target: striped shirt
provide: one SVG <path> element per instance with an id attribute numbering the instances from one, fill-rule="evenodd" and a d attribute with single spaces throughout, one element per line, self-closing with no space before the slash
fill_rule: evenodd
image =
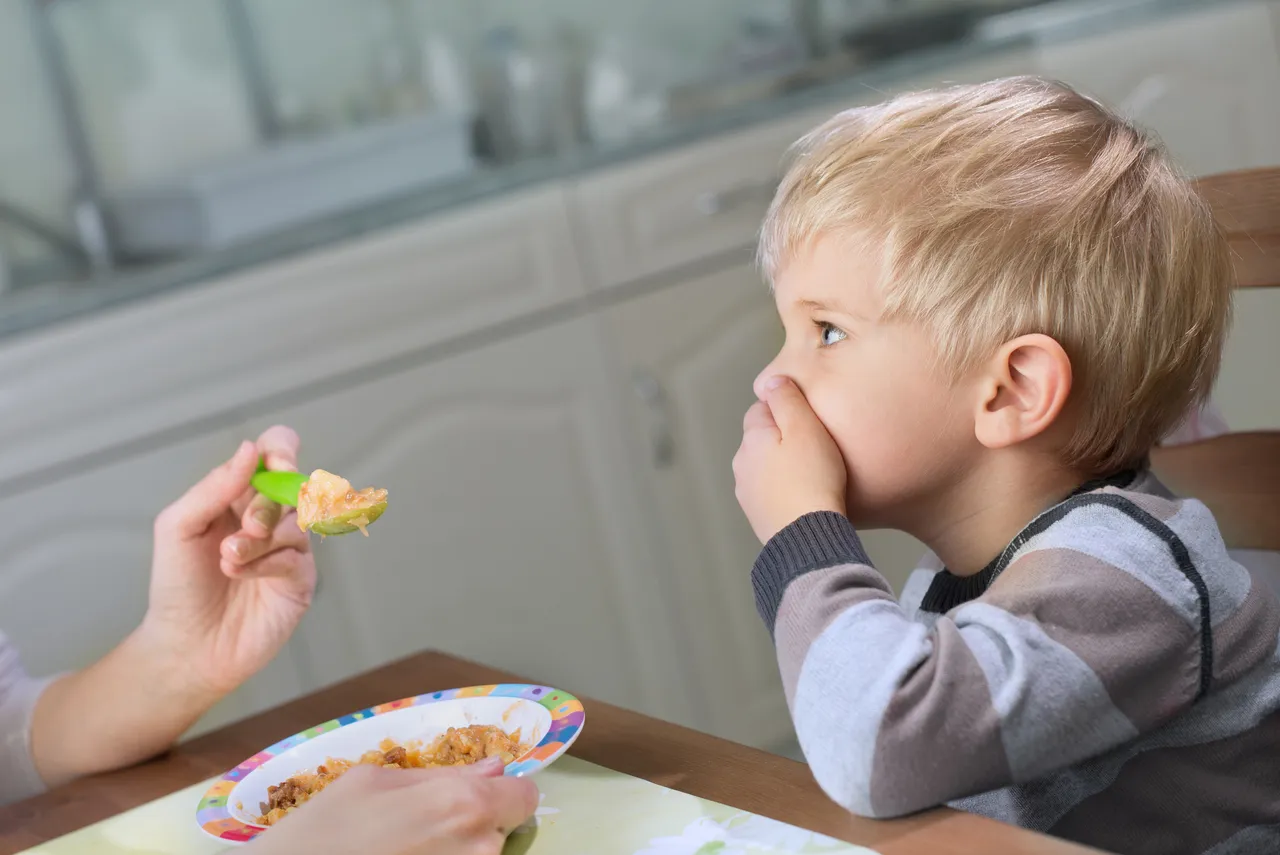
<path id="1" fill-rule="evenodd" d="M 975 576 L 957 577 L 942 569 L 916 571 L 899 601 L 868 559 L 851 522 L 836 513 L 811 514 L 795 522 L 768 543 L 752 569 L 757 606 L 774 635 L 783 682 L 802 750 L 825 793 L 852 812 L 871 817 L 896 816 L 944 804 L 1108 850 L 1139 855 L 1280 851 L 1280 602 L 1228 555 L 1210 511 L 1198 501 L 1175 499 L 1147 472 L 1085 487 L 1032 521 L 997 559 Z"/>

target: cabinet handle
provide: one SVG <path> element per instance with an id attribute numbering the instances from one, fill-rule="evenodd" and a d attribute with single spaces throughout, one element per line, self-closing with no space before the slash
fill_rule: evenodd
<path id="1" fill-rule="evenodd" d="M 638 399 L 644 406 L 648 414 L 651 453 L 654 465 L 659 469 L 669 467 L 675 459 L 675 444 L 667 402 L 665 393 L 659 380 L 651 373 L 645 370 L 637 370 L 633 376 L 633 388 Z"/>
<path id="2" fill-rule="evenodd" d="M 772 176 L 766 180 L 742 183 L 725 189 L 702 192 L 695 197 L 694 206 L 698 213 L 705 217 L 712 217 L 736 208 L 759 196 L 767 196 L 771 198 L 782 179 Z"/>

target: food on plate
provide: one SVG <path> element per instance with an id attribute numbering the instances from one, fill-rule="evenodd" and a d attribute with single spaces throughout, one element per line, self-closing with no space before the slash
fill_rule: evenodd
<path id="1" fill-rule="evenodd" d="M 268 801 L 260 803 L 259 825 L 270 826 L 318 793 L 355 765 L 367 764 L 393 768 L 424 768 L 469 765 L 497 755 L 507 765 L 529 750 L 529 746 L 520 743 L 520 729 L 508 733 L 496 725 L 471 725 L 460 728 L 451 728 L 424 747 L 416 740 L 401 745 L 390 739 L 383 740 L 376 750 L 367 751 L 356 761 L 330 758 L 313 772 L 298 773 L 280 784 L 268 787 Z"/>
<path id="2" fill-rule="evenodd" d="M 298 524 L 303 531 L 313 531 L 323 536 L 344 534 L 359 530 L 367 537 L 367 527 L 382 515 L 387 505 L 387 490 L 373 487 L 355 491 L 348 480 L 318 468 L 299 489 L 297 510 Z"/>

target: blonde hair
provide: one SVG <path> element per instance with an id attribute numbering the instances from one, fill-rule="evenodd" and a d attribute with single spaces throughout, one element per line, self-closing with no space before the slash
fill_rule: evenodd
<path id="1" fill-rule="evenodd" d="M 1074 373 L 1070 403 L 1078 427 L 1063 451 L 1068 464 L 1097 473 L 1136 464 L 1211 391 L 1229 321 L 1233 276 L 1227 247 L 1209 209 L 1156 141 L 1103 106 L 1058 82 L 1021 77 L 902 95 L 884 103 L 840 113 L 800 139 L 763 225 L 758 258 L 771 280 L 790 259 L 827 234 L 844 233 L 871 237 L 883 251 L 885 319 L 920 322 L 935 340 L 943 368 L 958 375 L 1019 334 L 1042 333 L 1053 337 L 1069 355 Z"/>

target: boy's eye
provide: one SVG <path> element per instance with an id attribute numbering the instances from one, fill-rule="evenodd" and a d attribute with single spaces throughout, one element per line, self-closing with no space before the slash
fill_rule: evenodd
<path id="1" fill-rule="evenodd" d="M 833 325 L 825 322 L 816 322 L 818 328 L 820 332 L 820 339 L 822 347 L 827 347 L 846 339 L 847 335 L 844 331 Z"/>

